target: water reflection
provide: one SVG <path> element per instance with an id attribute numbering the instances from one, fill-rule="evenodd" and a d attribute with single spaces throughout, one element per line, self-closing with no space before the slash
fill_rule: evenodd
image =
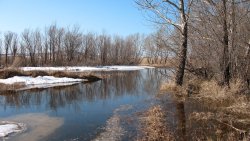
<path id="1" fill-rule="evenodd" d="M 184 102 L 180 101 L 182 102 L 178 102 L 176 103 L 176 107 L 177 113 L 176 111 L 177 121 L 178 119 L 177 124 L 177 134 L 180 136 L 177 136 L 178 140 L 181 141 L 186 141 L 186 120 L 185 113 Z"/>
<path id="2" fill-rule="evenodd" d="M 168 127 L 174 134 L 175 139 L 179 141 L 207 140 L 243 140 L 248 135 L 243 135 L 238 131 L 233 128 L 233 126 L 239 129 L 243 129 L 247 131 L 249 129 L 249 125 L 242 126 L 234 122 L 230 115 L 220 113 L 217 111 L 213 111 L 209 109 L 200 103 L 192 99 L 187 98 L 184 102 L 178 100 L 171 94 L 167 94 L 159 98 L 160 102 L 164 109 L 167 114 Z"/>
<path id="3" fill-rule="evenodd" d="M 134 95 L 132 96 L 138 95 L 144 93 L 151 94 L 155 94 L 159 85 L 161 77 L 157 71 L 158 70 L 150 69 L 146 71 L 117 72 L 113 72 L 111 77 L 102 80 L 94 83 L 80 84 L 75 85 L 71 86 L 51 88 L 40 90 L 33 90 L 23 91 L 16 93 L 4 94 L 0 96 L 0 104 L 5 107 L 27 108 L 31 106 L 45 106 L 50 109 L 56 110 L 60 107 L 64 107 L 67 105 L 74 105 L 76 109 L 79 102 L 85 101 L 92 102 L 97 100 L 114 99 L 118 97 L 129 95 Z"/>
<path id="4" fill-rule="evenodd" d="M 133 109 L 125 112 L 123 116 L 128 116 L 137 111 L 142 111 L 151 106 L 151 101 L 159 91 L 160 81 L 165 78 L 160 74 L 158 69 L 147 69 L 147 70 L 124 72 L 106 72 L 101 75 L 110 77 L 94 83 L 83 84 L 83 83 L 71 86 L 51 88 L 40 90 L 32 90 L 19 92 L 15 94 L 10 94 L 0 95 L 0 107 L 5 107 L 0 109 L 0 116 L 8 118 L 9 116 L 15 117 L 21 114 L 32 113 L 41 113 L 53 117 L 63 119 L 64 122 L 62 126 L 46 137 L 41 140 L 71 140 L 75 139 L 82 140 L 89 140 L 93 139 L 101 132 L 107 121 L 113 115 L 113 111 L 123 105 L 132 105 Z"/>

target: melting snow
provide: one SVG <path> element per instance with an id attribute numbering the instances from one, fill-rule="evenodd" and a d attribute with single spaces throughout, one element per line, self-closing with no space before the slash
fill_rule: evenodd
<path id="1" fill-rule="evenodd" d="M 80 67 L 22 67 L 21 69 L 25 71 L 44 70 L 42 71 L 75 71 L 79 72 L 88 71 L 127 71 L 140 70 L 148 68 L 153 68 L 155 67 L 143 66 L 102 66 L 92 67 L 88 67 L 84 66 L 82 67 L 78 66 Z"/>
<path id="2" fill-rule="evenodd" d="M 5 137 L 9 135 L 9 134 L 21 132 L 21 131 L 25 130 L 25 126 L 23 124 L 19 123 L 3 122 L 0 124 L 0 137 Z"/>
<path id="3" fill-rule="evenodd" d="M 18 90 L 23 90 L 35 88 L 46 88 L 50 87 L 59 86 L 71 85 L 84 81 L 84 79 L 76 79 L 64 77 L 63 78 L 59 78 L 52 76 L 39 76 L 34 78 L 29 76 L 16 76 L 6 79 L 0 79 L 0 83 L 7 84 L 7 85 L 18 84 L 23 84 L 27 87 L 23 88 L 22 88 Z"/>

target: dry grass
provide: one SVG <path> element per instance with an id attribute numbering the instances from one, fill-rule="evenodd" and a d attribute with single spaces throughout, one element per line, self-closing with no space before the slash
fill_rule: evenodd
<path id="1" fill-rule="evenodd" d="M 29 76 L 35 77 L 40 76 L 46 76 L 50 75 L 48 72 L 44 71 L 28 71 L 24 73 L 27 74 Z"/>
<path id="2" fill-rule="evenodd" d="M 244 82 L 243 84 L 241 80 L 235 80 L 230 83 L 230 88 L 226 86 L 219 86 L 216 81 L 204 81 L 201 85 L 200 93 L 191 97 L 199 101 L 206 107 L 215 111 L 212 115 L 210 112 L 210 114 L 203 116 L 204 117 L 218 121 L 219 123 L 224 125 L 228 127 L 241 134 L 244 132 L 245 133 L 250 131 L 246 131 L 237 128 L 233 125 L 230 123 L 234 123 L 236 125 L 242 125 L 246 126 L 246 125 L 250 126 L 250 103 L 249 96 L 245 95 L 245 91 Z M 203 119 L 201 115 L 200 115 L 199 119 Z M 196 115 L 196 120 L 197 118 L 197 113 Z"/>
<path id="3" fill-rule="evenodd" d="M 221 86 L 214 80 L 207 81 L 195 78 L 188 80 L 183 86 L 178 86 L 174 83 L 173 82 L 169 82 L 162 84 L 161 89 L 160 87 L 161 92 L 170 92 L 174 94 L 174 96 L 180 97 L 180 96 L 184 97 L 187 96 L 187 95 L 200 101 L 209 107 L 212 105 L 217 108 L 223 108 L 228 110 L 229 111 L 234 111 L 237 113 L 241 112 L 238 110 L 245 111 L 245 112 L 243 113 L 249 114 L 250 112 L 246 112 L 247 111 L 249 111 L 250 105 L 249 97 L 247 95 L 248 91 L 241 80 L 237 79 L 230 82 L 230 87 L 225 86 Z"/>
<path id="4" fill-rule="evenodd" d="M 180 90 L 180 86 L 179 88 L 175 83 L 171 82 L 166 82 L 168 83 L 163 83 L 160 88 L 160 91 L 165 91 L 176 92 Z"/>
<path id="5" fill-rule="evenodd" d="M 200 86 L 201 88 L 198 95 L 196 95 L 193 97 L 203 101 L 209 105 L 212 104 L 217 107 L 226 107 L 234 105 L 241 105 L 241 110 L 244 106 L 242 105 L 247 105 L 243 103 L 248 103 L 247 96 L 242 94 L 245 92 L 243 84 L 241 80 L 236 80 L 231 82 L 230 84 L 230 88 L 229 88 L 226 86 L 219 86 L 216 81 L 212 80 L 213 81 L 204 81 Z M 247 107 L 246 107 L 244 108 L 249 108 Z"/>
<path id="6" fill-rule="evenodd" d="M 176 59 L 168 59 L 166 62 L 162 61 L 161 63 L 160 58 L 155 62 L 154 60 L 154 63 L 149 63 L 147 59 L 149 58 L 143 58 L 140 64 L 138 65 L 147 66 L 160 67 L 164 67 L 173 68 L 176 61 L 174 60 Z"/>
<path id="7" fill-rule="evenodd" d="M 15 68 L 19 67 L 24 66 L 25 62 L 25 57 L 20 56 L 16 56 L 11 66 L 11 68 Z"/>
<path id="8" fill-rule="evenodd" d="M 137 140 L 140 141 L 173 141 L 174 139 L 173 134 L 169 131 L 167 127 L 166 116 L 164 112 L 161 107 L 162 106 L 153 106 L 155 107 L 151 107 L 143 116 L 140 120 L 141 128 L 140 130 L 142 134 Z"/>
<path id="9" fill-rule="evenodd" d="M 25 84 L 23 83 L 17 83 L 10 85 L 0 83 L 0 89 L 1 87 L 0 92 L 0 94 L 9 93 L 15 93 L 16 91 L 15 90 L 25 87 Z"/>
<path id="10" fill-rule="evenodd" d="M 244 140 L 249 140 L 250 138 L 247 134 L 250 134 L 249 128 L 250 124 L 250 99 L 249 90 L 241 80 L 237 79 L 230 82 L 230 87 L 224 86 L 219 85 L 217 81 L 213 80 L 207 81 L 209 80 L 204 80 L 197 78 L 191 78 L 186 80 L 183 86 L 181 87 L 176 86 L 174 83 L 169 82 L 164 84 L 161 88 L 162 91 L 172 92 L 174 97 L 180 93 L 184 96 L 188 96 L 193 100 L 200 103 L 201 106 L 206 108 L 206 113 L 202 112 L 196 113 L 191 114 L 189 118 L 195 119 L 193 121 L 197 122 L 203 121 L 202 123 L 204 126 L 208 124 L 208 121 L 213 121 L 212 124 L 215 130 L 224 127 L 231 130 L 224 132 L 218 136 L 218 140 L 232 140 L 239 139 L 240 136 Z M 197 139 L 199 139 L 200 135 L 196 135 Z M 204 132 L 204 134 L 206 137 L 208 133 Z M 188 98 L 186 97 L 184 100 Z"/>
<path id="11" fill-rule="evenodd" d="M 236 127 L 235 123 L 235 119 L 228 115 L 223 113 L 202 112 L 196 113 L 198 112 L 193 112 L 189 117 L 189 121 L 195 122 L 197 124 L 205 129 L 207 129 L 210 127 L 207 127 L 209 123 L 218 123 L 216 124 L 212 124 L 214 125 L 209 128 L 213 127 L 212 130 L 208 131 L 205 130 L 203 136 L 204 134 L 206 139 L 210 138 L 212 140 L 209 134 L 210 133 L 205 133 L 211 131 L 215 133 L 211 135 L 217 138 L 216 140 L 222 140 L 233 141 L 237 140 L 248 141 L 250 138 L 248 135 L 247 130 L 243 130 L 238 127 Z M 199 139 L 200 135 L 196 135 L 193 137 Z M 196 129 L 193 130 L 195 131 L 191 131 L 195 134 L 196 132 Z M 198 130 L 197 132 L 199 132 L 202 130 Z"/>
<path id="12" fill-rule="evenodd" d="M 5 79 L 16 76 L 26 76 L 28 75 L 23 72 L 23 71 L 16 69 L 4 69 L 0 70 L 0 79 Z"/>
<path id="13" fill-rule="evenodd" d="M 83 79 L 87 79 L 89 81 L 94 82 L 92 81 L 97 81 L 101 79 L 100 77 L 92 74 L 88 72 L 73 72 L 55 71 L 41 71 L 37 70 L 33 71 L 24 71 L 17 69 L 11 68 L 7 68 L 9 69 L 4 69 L 0 70 L 0 79 L 5 79 L 16 76 L 30 76 L 34 77 L 41 76 L 48 76 L 63 77 L 78 78 Z"/>

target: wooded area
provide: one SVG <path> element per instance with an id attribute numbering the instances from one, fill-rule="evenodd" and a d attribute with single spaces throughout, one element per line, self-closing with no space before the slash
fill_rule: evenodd
<path id="1" fill-rule="evenodd" d="M 249 72 L 250 60 L 250 2 L 247 0 L 179 0 L 175 1 L 167 0 L 159 1 L 161 0 L 138 0 L 137 3 L 141 9 L 147 13 L 148 17 L 159 29 L 157 33 L 153 37 L 157 39 L 155 44 L 159 49 L 164 48 L 166 52 L 176 59 L 178 63 L 174 62 L 173 64 L 176 64 L 176 76 L 175 83 L 178 85 L 182 85 L 184 73 L 186 71 L 207 78 L 211 78 L 213 77 L 222 82 L 223 84 L 228 85 L 230 80 L 237 78 L 244 80 L 249 84 L 250 70 Z"/>
<path id="2" fill-rule="evenodd" d="M 10 31 L 5 33 L 1 41 L 1 65 L 6 67 L 11 66 L 55 66 L 90 65 L 119 65 L 124 64 L 128 65 L 137 64 L 141 61 L 142 53 L 142 36 L 138 34 L 130 35 L 126 37 L 116 36 L 111 36 L 104 33 L 100 35 L 92 33 L 83 34 L 80 30 L 80 27 L 76 26 L 69 28 L 58 27 L 57 25 L 52 25 L 46 28 L 44 34 L 39 30 L 34 31 L 30 29 L 26 29 L 19 35 L 16 33 Z"/>

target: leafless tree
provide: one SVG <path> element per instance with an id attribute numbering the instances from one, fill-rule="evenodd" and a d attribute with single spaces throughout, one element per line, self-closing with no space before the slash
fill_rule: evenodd
<path id="1" fill-rule="evenodd" d="M 181 41 L 180 48 L 178 54 L 178 67 L 177 67 L 175 83 L 178 85 L 182 85 L 183 83 L 184 72 L 186 64 L 187 53 L 188 41 L 188 27 L 189 15 L 191 10 L 191 6 L 193 2 L 192 0 L 185 0 L 187 1 L 181 0 L 176 1 L 168 0 L 162 0 L 164 1 L 156 0 L 138 0 L 137 3 L 141 8 L 146 9 L 146 10 L 151 12 L 149 15 L 155 19 L 153 19 L 155 23 L 161 26 L 171 26 L 173 30 L 178 30 Z"/>
<path id="2" fill-rule="evenodd" d="M 12 32 L 7 32 L 4 37 L 5 57 L 5 66 L 11 63 L 10 59 L 9 54 L 15 57 L 19 52 L 22 58 L 28 61 L 24 61 L 25 65 L 36 66 L 46 66 L 51 65 L 55 66 L 76 65 L 102 65 L 125 64 L 135 64 L 140 62 L 142 53 L 143 40 L 139 34 L 136 34 L 125 37 L 116 36 L 114 37 L 107 34 L 103 34 L 99 35 L 92 33 L 83 34 L 80 30 L 80 26 L 75 26 L 67 29 L 59 27 L 54 24 L 45 28 L 43 33 L 39 30 L 35 30 L 27 29 L 21 34 L 19 39 L 17 34 Z"/>
<path id="3" fill-rule="evenodd" d="M 64 38 L 64 42 L 65 50 L 67 58 L 67 61 L 71 62 L 75 59 L 76 55 L 79 55 L 78 52 L 82 44 L 82 35 L 79 31 L 79 27 L 75 26 L 72 30 L 69 29 L 66 33 Z"/>
<path id="4" fill-rule="evenodd" d="M 8 60 L 8 56 L 10 52 L 9 52 L 11 48 L 13 39 L 14 33 L 9 31 L 10 32 L 5 33 L 4 36 L 4 41 L 5 45 L 4 43 L 5 51 L 5 66 L 8 66 L 8 62 L 9 64 Z"/>
<path id="5" fill-rule="evenodd" d="M 203 67 L 212 69 L 215 74 L 218 74 L 224 84 L 228 85 L 231 78 L 244 78 L 242 71 L 247 69 L 243 66 L 249 66 L 244 63 L 243 54 L 246 54 L 248 45 L 249 35 L 248 24 L 249 26 L 249 2 L 237 1 L 238 0 L 223 1 L 225 0 L 219 1 L 207 1 L 195 1 L 194 7 L 190 19 L 190 32 L 191 54 L 190 59 L 197 67 L 197 63 Z"/>
<path id="6" fill-rule="evenodd" d="M 14 61 L 17 54 L 18 48 L 18 37 L 16 33 L 13 35 L 13 41 L 10 51 L 11 49 L 12 62 Z"/>
<path id="7" fill-rule="evenodd" d="M 38 31 L 33 32 L 27 29 L 22 33 L 23 43 L 24 46 L 27 50 L 30 58 L 30 62 L 32 66 L 37 66 L 37 64 L 36 60 L 40 58 L 36 58 L 37 49 L 39 49 L 42 45 L 41 35 L 40 31 L 36 30 Z"/>

